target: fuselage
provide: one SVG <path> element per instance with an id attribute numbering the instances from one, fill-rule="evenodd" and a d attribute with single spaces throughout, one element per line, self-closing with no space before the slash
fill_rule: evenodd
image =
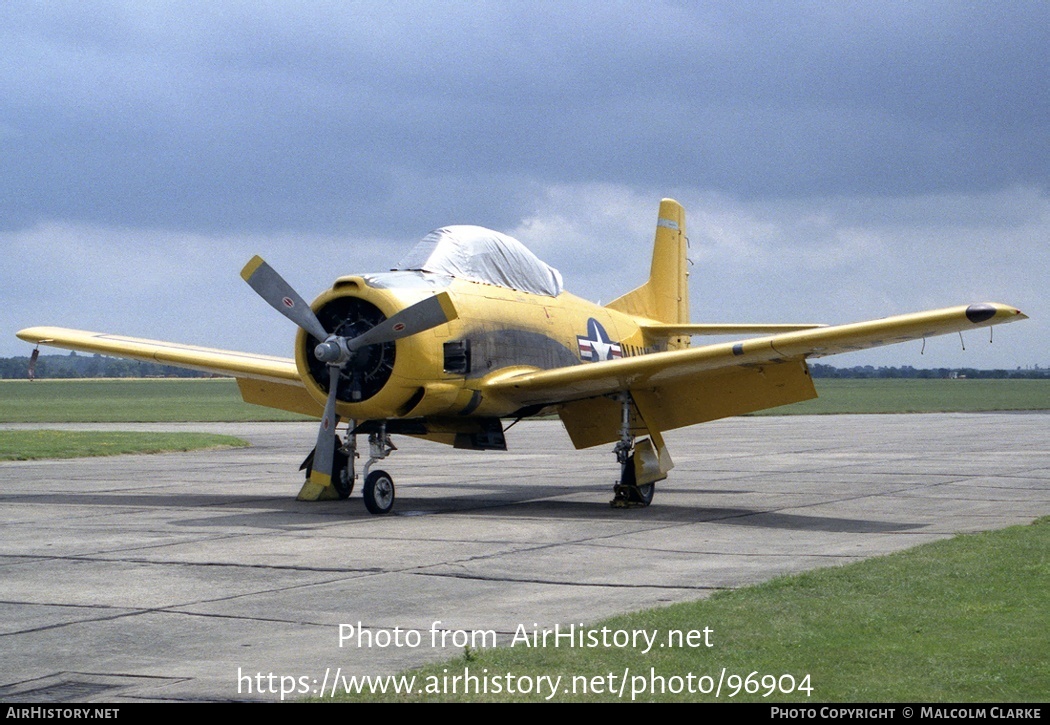
<path id="1" fill-rule="evenodd" d="M 360 309 L 370 309 L 373 317 L 358 323 L 365 327 L 391 315 L 439 291 L 449 293 L 458 317 L 424 332 L 389 343 L 389 349 L 372 351 L 356 370 L 345 370 L 337 405 L 339 416 L 359 420 L 380 420 L 443 416 L 505 417 L 517 413 L 519 404 L 483 394 L 484 383 L 494 377 L 532 370 L 543 370 L 636 355 L 663 349 L 662 340 L 647 340 L 639 326 L 643 319 L 597 305 L 564 291 L 554 297 L 425 272 L 400 271 L 341 278 L 311 305 L 320 318 L 362 315 Z M 296 363 L 311 395 L 321 403 L 327 397 L 327 377 L 311 352 L 317 341 L 301 330 L 296 343 Z"/>

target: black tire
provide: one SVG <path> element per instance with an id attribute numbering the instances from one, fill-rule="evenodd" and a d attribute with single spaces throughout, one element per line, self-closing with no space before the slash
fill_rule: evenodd
<path id="1" fill-rule="evenodd" d="M 349 457 L 337 448 L 334 454 L 334 468 L 332 478 L 332 483 L 340 499 L 346 499 L 352 494 L 355 483 L 354 479 L 350 473 L 349 466 Z"/>
<path id="2" fill-rule="evenodd" d="M 350 476 L 349 467 L 349 457 L 341 451 L 341 440 L 336 437 L 333 465 L 332 484 L 341 500 L 346 499 L 352 494 L 355 484 L 354 478 Z M 306 480 L 310 479 L 316 448 L 306 458 L 299 469 L 305 471 Z"/>
<path id="3" fill-rule="evenodd" d="M 635 461 L 635 454 L 631 454 L 626 465 L 621 472 L 621 485 L 628 486 L 628 500 L 633 503 L 637 503 L 643 506 L 649 506 L 653 499 L 655 492 L 655 484 L 651 483 L 642 485 L 637 485 L 634 465 Z"/>
<path id="4" fill-rule="evenodd" d="M 639 486 L 632 486 L 630 490 L 630 495 L 631 501 L 642 504 L 644 506 L 649 506 L 653 499 L 655 492 L 655 484 L 651 483 Z"/>
<path id="5" fill-rule="evenodd" d="M 372 514 L 381 515 L 389 513 L 393 508 L 395 497 L 394 485 L 391 477 L 385 471 L 377 470 L 369 473 L 364 483 L 363 496 L 366 508 Z"/>
<path id="6" fill-rule="evenodd" d="M 621 467 L 620 485 L 635 487 L 636 480 L 634 466 L 635 458 L 634 454 L 631 454 L 626 463 Z"/>

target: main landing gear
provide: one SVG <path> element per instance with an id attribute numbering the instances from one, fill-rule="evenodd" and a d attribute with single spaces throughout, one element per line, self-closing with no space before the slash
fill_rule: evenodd
<path id="1" fill-rule="evenodd" d="M 352 493 L 355 486 L 355 480 L 351 458 L 338 436 L 335 439 L 335 448 L 333 458 L 333 468 L 331 480 L 332 486 L 339 499 L 347 499 Z M 312 473 L 316 449 L 311 451 L 301 465 L 299 469 L 305 471 L 305 477 L 308 482 Z"/>
<path id="2" fill-rule="evenodd" d="M 635 438 L 631 432 L 630 419 L 632 399 L 629 393 L 622 393 L 619 397 L 622 408 L 622 416 L 619 441 L 613 449 L 621 468 L 619 482 L 613 486 L 614 496 L 610 503 L 613 508 L 645 507 L 650 505 L 655 495 L 655 483 L 666 478 L 668 472 L 673 466 L 660 435 L 650 431 L 650 437 L 635 444 Z"/>
<path id="3" fill-rule="evenodd" d="M 387 431 L 387 421 L 369 421 L 359 427 L 355 420 L 349 420 L 344 440 L 334 436 L 335 449 L 332 453 L 332 473 L 330 483 L 321 475 L 322 484 L 314 484 L 310 479 L 316 451 L 310 454 L 300 468 L 306 470 L 307 481 L 300 493 L 299 500 L 346 499 L 353 493 L 356 480 L 357 436 L 368 432 L 369 458 L 364 467 L 362 494 L 366 509 L 374 515 L 390 514 L 395 502 L 395 488 L 393 478 L 384 470 L 371 470 L 374 464 L 384 459 L 397 449 Z M 620 478 L 613 487 L 614 495 L 610 505 L 621 508 L 650 506 L 655 494 L 655 483 L 666 478 L 673 465 L 659 432 L 648 429 L 636 412 L 632 429 L 633 400 L 628 392 L 617 397 L 622 407 L 620 438 L 613 450 L 620 466 Z M 637 441 L 631 430 L 644 430 L 649 436 Z"/>

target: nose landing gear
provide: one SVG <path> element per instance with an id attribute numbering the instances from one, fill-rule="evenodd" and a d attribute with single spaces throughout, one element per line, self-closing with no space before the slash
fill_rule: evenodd
<path id="1" fill-rule="evenodd" d="M 395 487 L 391 476 L 383 470 L 370 471 L 371 466 L 376 462 L 385 458 L 391 453 L 397 449 L 386 431 L 386 421 L 380 423 L 380 431 L 369 433 L 369 447 L 370 457 L 364 468 L 365 482 L 363 489 L 363 495 L 365 506 L 370 513 L 380 515 L 389 513 L 393 508 L 395 497 Z"/>
<path id="2" fill-rule="evenodd" d="M 369 451 L 370 457 L 364 468 L 364 484 L 362 492 L 366 509 L 373 514 L 387 514 L 392 510 L 395 498 L 395 490 L 392 478 L 387 472 L 380 470 L 370 471 L 372 464 L 385 458 L 397 449 L 386 431 L 386 421 L 380 423 L 378 431 L 369 433 Z M 355 421 L 350 420 L 344 444 L 337 436 L 334 453 L 331 485 L 340 500 L 348 498 L 354 490 L 357 476 L 355 462 L 358 457 L 355 428 Z M 317 450 L 313 450 L 299 468 L 305 471 L 308 486 Z M 326 496 L 323 498 L 335 498 L 335 496 Z"/>

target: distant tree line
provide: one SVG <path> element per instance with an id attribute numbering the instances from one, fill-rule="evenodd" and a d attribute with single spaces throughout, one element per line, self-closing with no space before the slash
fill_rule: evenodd
<path id="1" fill-rule="evenodd" d="M 72 352 L 67 355 L 40 355 L 36 361 L 35 374 L 36 379 L 78 378 L 176 377 L 180 378 L 211 377 L 207 373 L 158 364 L 103 356 L 99 354 L 87 355 Z M 8 358 L 0 358 L 0 379 L 28 379 L 30 358 L 25 356 Z"/>
<path id="2" fill-rule="evenodd" d="M 67 355 L 40 355 L 36 363 L 35 378 L 100 378 L 167 377 L 190 378 L 212 376 L 207 373 L 164 365 L 103 356 L 99 354 L 87 355 L 72 352 Z M 984 370 L 969 368 L 941 368 L 919 369 L 909 366 L 893 367 L 856 366 L 848 368 L 838 368 L 830 365 L 815 363 L 809 367 L 814 378 L 908 378 L 923 379 L 968 378 L 1001 379 L 1050 379 L 1050 369 L 1037 366 L 1030 368 Z M 0 358 L 0 379 L 28 379 L 29 356 Z"/>
<path id="3" fill-rule="evenodd" d="M 848 368 L 840 368 L 823 364 L 811 364 L 810 368 L 813 378 L 847 378 L 854 379 L 877 378 L 932 379 L 965 378 L 990 379 L 1043 379 L 1050 378 L 1050 369 L 1037 366 L 1033 368 L 1019 368 L 1012 370 L 999 369 L 985 370 L 970 368 L 940 368 L 918 369 L 911 366 L 891 367 L 856 366 Z"/>

